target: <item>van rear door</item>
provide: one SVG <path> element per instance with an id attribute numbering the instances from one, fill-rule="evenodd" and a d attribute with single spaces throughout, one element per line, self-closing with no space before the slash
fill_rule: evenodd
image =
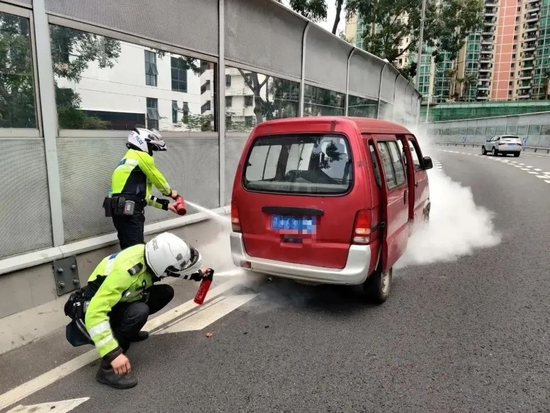
<path id="1" fill-rule="evenodd" d="M 354 168 L 353 143 L 343 134 L 332 133 L 328 134 L 294 134 L 259 137 L 252 144 L 242 170 L 242 186 L 244 191 L 239 195 L 238 207 L 245 249 L 250 256 L 293 263 L 333 268 L 344 268 L 347 260 L 356 212 L 363 206 L 355 204 L 357 200 L 366 201 L 366 191 L 358 182 Z"/>
<path id="2" fill-rule="evenodd" d="M 379 164 L 382 165 L 383 181 L 382 189 L 383 193 L 381 206 L 382 210 L 382 216 L 385 221 L 385 228 L 383 232 L 382 249 L 382 269 L 386 271 L 393 266 L 406 250 L 409 233 L 409 192 L 405 164 L 398 146 L 396 136 L 392 135 L 375 134 L 371 135 L 376 144 L 376 154 Z"/>

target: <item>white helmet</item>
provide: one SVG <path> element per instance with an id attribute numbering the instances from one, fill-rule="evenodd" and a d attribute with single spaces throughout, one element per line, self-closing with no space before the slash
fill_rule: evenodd
<path id="1" fill-rule="evenodd" d="M 128 140 L 127 144 L 128 148 L 131 145 L 140 149 L 143 151 L 151 154 L 152 151 L 166 151 L 166 144 L 162 138 L 159 132 L 155 129 L 150 130 L 141 128 L 134 128 L 128 136 Z"/>
<path id="2" fill-rule="evenodd" d="M 199 270 L 202 263 L 202 258 L 199 252 L 180 238 L 173 234 L 168 232 L 164 232 L 156 236 L 146 243 L 145 250 L 145 257 L 148 265 L 153 271 L 156 276 L 160 278 L 164 275 L 170 275 L 175 276 L 191 274 Z"/>

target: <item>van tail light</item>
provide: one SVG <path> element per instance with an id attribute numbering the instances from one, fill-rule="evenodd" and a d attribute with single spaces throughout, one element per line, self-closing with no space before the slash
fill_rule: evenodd
<path id="1" fill-rule="evenodd" d="M 371 230 L 372 226 L 372 212 L 369 210 L 360 210 L 357 214 L 355 220 L 353 234 L 352 243 L 357 244 L 366 244 L 370 243 Z"/>
<path id="2" fill-rule="evenodd" d="M 232 200 L 231 205 L 231 218 L 232 230 L 239 233 L 241 232 L 241 228 L 238 209 L 236 202 Z"/>

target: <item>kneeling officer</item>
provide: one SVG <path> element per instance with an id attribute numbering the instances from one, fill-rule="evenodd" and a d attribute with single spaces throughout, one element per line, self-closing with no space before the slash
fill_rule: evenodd
<path id="1" fill-rule="evenodd" d="M 101 383 L 120 389 L 131 388 L 137 386 L 137 379 L 132 375 L 130 362 L 125 354 L 130 347 L 130 343 L 148 339 L 149 333 L 140 330 L 146 323 L 149 315 L 158 312 L 174 298 L 174 289 L 168 285 L 152 285 L 166 276 L 171 276 L 198 281 L 213 275 L 213 269 L 200 268 L 202 261 L 200 253 L 174 234 L 162 233 L 145 244 L 136 245 L 104 258 L 90 276 L 87 286 L 71 294 L 65 306 L 65 314 L 74 320 L 67 326 L 67 340 L 74 346 L 94 344 L 102 360 L 96 378 Z"/>

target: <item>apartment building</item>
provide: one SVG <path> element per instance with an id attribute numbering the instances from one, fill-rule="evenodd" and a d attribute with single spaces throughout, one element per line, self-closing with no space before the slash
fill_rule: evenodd
<path id="1" fill-rule="evenodd" d="M 550 74 L 550 0 L 484 0 L 484 20 L 482 29 L 469 35 L 463 48 L 453 61 L 448 54 L 440 54 L 438 62 L 434 61 L 431 48 L 426 47 L 421 57 L 417 72 L 420 77 L 419 90 L 425 102 L 436 103 L 458 101 L 496 101 L 542 99 L 547 99 L 550 94 L 549 82 Z M 396 62 L 396 66 L 401 67 L 417 59 L 416 54 L 413 50 Z M 356 27 L 356 39 L 361 39 L 365 27 L 355 18 L 349 24 Z M 355 42 L 358 48 L 362 46 L 360 40 Z"/>

